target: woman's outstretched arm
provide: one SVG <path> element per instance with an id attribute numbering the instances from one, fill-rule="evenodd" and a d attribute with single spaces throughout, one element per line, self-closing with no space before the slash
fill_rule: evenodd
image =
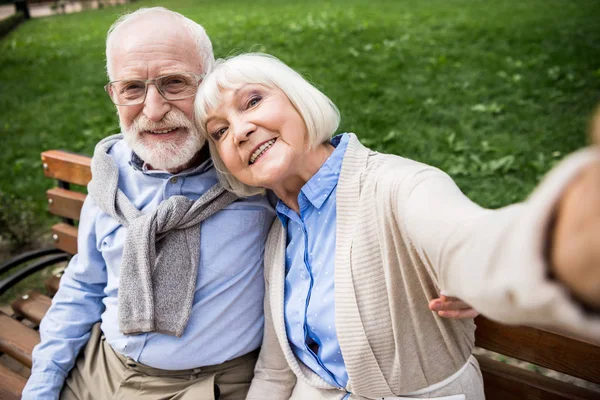
<path id="1" fill-rule="evenodd" d="M 398 185 L 398 215 L 402 215 L 402 223 L 417 250 L 436 273 L 441 289 L 447 294 L 462 299 L 486 316 L 507 323 L 551 326 L 592 338 L 600 338 L 600 315 L 585 312 L 582 304 L 583 296 L 578 285 L 598 288 L 599 283 L 600 243 L 593 245 L 593 241 L 600 242 L 600 236 L 588 231 L 576 245 L 569 243 L 572 234 L 582 231 L 576 219 L 589 220 L 594 211 L 584 211 L 582 205 L 569 205 L 572 216 L 561 210 L 570 195 L 580 197 L 578 181 L 593 169 L 600 159 L 598 149 L 588 149 L 570 156 L 551 172 L 526 202 L 495 210 L 483 209 L 469 200 L 446 174 L 433 168 L 425 168 L 409 182 L 405 181 Z M 564 234 L 560 234 L 561 220 L 574 224 Z M 555 262 L 558 254 L 567 254 L 560 264 Z M 574 276 L 574 281 L 560 274 L 559 270 L 566 270 L 568 276 Z M 600 218 L 600 193 L 595 203 Z M 580 246 L 577 251 L 569 250 L 569 246 Z M 577 257 L 583 258 L 582 264 L 578 263 Z"/>

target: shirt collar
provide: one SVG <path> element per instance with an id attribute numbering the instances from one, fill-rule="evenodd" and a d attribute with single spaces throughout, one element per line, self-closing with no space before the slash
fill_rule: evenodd
<path id="1" fill-rule="evenodd" d="M 341 134 L 334 137 L 330 142 L 335 148 L 333 152 L 330 156 L 317 172 L 302 188 L 301 191 L 315 208 L 320 208 L 336 186 L 339 179 L 339 174 L 341 170 L 342 162 L 348 142 L 348 135 Z"/>
<path id="2" fill-rule="evenodd" d="M 343 159 L 349 140 L 349 135 L 345 134 L 341 134 L 332 138 L 331 143 L 335 148 L 333 152 L 320 168 L 301 189 L 300 196 L 304 195 L 305 197 L 315 208 L 320 209 L 323 204 L 327 199 L 336 186 L 338 181 Z M 288 215 L 290 209 L 280 200 L 277 204 L 276 208 L 279 214 Z"/>

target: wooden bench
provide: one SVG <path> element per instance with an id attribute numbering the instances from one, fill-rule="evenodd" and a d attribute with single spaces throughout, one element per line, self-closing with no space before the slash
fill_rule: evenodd
<path id="1" fill-rule="evenodd" d="M 24 264 L 27 265 L 0 282 L 0 294 L 4 293 L 7 289 L 26 277 L 44 268 L 68 261 L 77 251 L 77 228 L 75 224 L 79 217 L 86 194 L 71 190 L 70 184 L 85 186 L 91 178 L 90 165 L 90 158 L 62 151 L 53 150 L 42 153 L 42 163 L 45 176 L 56 179 L 58 186 L 47 191 L 48 208 L 51 213 L 61 218 L 62 222 L 56 224 L 51 228 L 54 247 L 26 253 L 1 265 L 0 272 L 5 272 Z M 12 317 L 0 311 L 0 352 L 26 367 L 31 368 L 32 360 L 31 356 L 33 348 L 41 339 L 36 329 L 51 304 L 51 298 L 58 289 L 61 275 L 55 274 L 45 282 L 46 294 L 31 291 L 11 303 Z M 0 364 L 0 400 L 19 399 L 27 378 L 3 364 Z"/>
<path id="2" fill-rule="evenodd" d="M 510 327 L 499 324 L 482 317 L 477 317 L 476 343 L 478 347 L 531 363 L 600 385 L 600 343 L 594 344 L 544 330 L 527 327 Z M 41 154 L 45 175 L 57 180 L 58 186 L 47 191 L 49 210 L 52 214 L 62 217 L 64 221 L 52 227 L 55 248 L 60 251 L 59 255 L 77 253 L 77 229 L 73 223 L 78 219 L 85 195 L 71 190 L 69 184 L 86 185 L 91 178 L 89 158 L 65 152 L 52 150 Z M 478 355 L 485 383 L 486 396 L 488 400 L 525 399 L 590 399 L 600 399 L 600 393 L 495 360 L 486 356 Z M 31 367 L 31 354 L 33 347 L 39 340 L 39 334 L 33 327 L 37 326 L 50 304 L 50 298 L 42 294 L 30 292 L 12 303 L 13 317 L 0 312 L 0 351 L 27 367 Z M 25 378 L 0 364 L 0 399 L 18 399 L 25 382 Z M 45 283 L 48 292 L 51 296 L 58 289 L 59 277 L 55 276 Z"/>

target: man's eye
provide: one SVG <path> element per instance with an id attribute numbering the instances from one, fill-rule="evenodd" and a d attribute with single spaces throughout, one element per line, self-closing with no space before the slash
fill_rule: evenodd
<path id="1" fill-rule="evenodd" d="M 121 86 L 120 91 L 122 93 L 130 93 L 144 90 L 144 84 L 140 82 L 128 82 L 126 83 L 125 83 Z"/>
<path id="2" fill-rule="evenodd" d="M 211 133 L 211 137 L 216 141 L 220 140 L 227 130 L 226 126 Z"/>
<path id="3" fill-rule="evenodd" d="M 137 99 L 143 96 L 145 92 L 145 86 L 144 82 L 134 81 L 129 81 L 127 82 L 123 82 L 119 83 L 116 87 L 116 91 L 121 100 L 119 101 L 128 100 L 132 100 Z"/>
<path id="4" fill-rule="evenodd" d="M 172 77 L 167 80 L 166 80 L 165 84 L 181 84 L 185 83 L 185 80 L 179 77 Z"/>
<path id="5" fill-rule="evenodd" d="M 177 93 L 186 89 L 192 86 L 191 83 L 182 76 L 170 76 L 165 78 L 161 83 L 162 90 L 172 93 Z"/>

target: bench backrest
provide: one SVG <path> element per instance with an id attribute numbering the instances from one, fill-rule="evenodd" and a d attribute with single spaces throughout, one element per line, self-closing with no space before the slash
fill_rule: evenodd
<path id="1" fill-rule="evenodd" d="M 545 330 L 528 327 L 505 326 L 482 317 L 477 317 L 476 346 L 600 385 L 600 343 L 592 343 Z M 52 214 L 62 217 L 64 222 L 54 225 L 52 229 L 56 247 L 74 255 L 77 251 L 77 230 L 72 221 L 78 219 L 86 194 L 70 190 L 69 184 L 86 186 L 91 178 L 90 158 L 62 151 L 52 150 L 41 153 L 45 175 L 58 180 L 58 186 L 47 191 L 49 210 Z M 573 384 L 544 376 L 538 373 L 494 360 L 486 356 L 478 356 L 484 377 L 487 400 L 525 399 L 600 399 L 600 393 L 579 387 Z"/>
<path id="2" fill-rule="evenodd" d="M 46 192 L 49 212 L 63 218 L 63 222 L 56 224 L 52 227 L 52 235 L 55 247 L 71 254 L 77 253 L 77 229 L 74 223 L 79 217 L 86 195 L 80 192 L 71 190 L 70 184 L 86 186 L 91 179 L 91 172 L 90 167 L 91 161 L 89 157 L 58 150 L 52 150 L 41 153 L 44 174 L 48 177 L 56 179 L 58 183 L 57 187 L 50 189 Z"/>

